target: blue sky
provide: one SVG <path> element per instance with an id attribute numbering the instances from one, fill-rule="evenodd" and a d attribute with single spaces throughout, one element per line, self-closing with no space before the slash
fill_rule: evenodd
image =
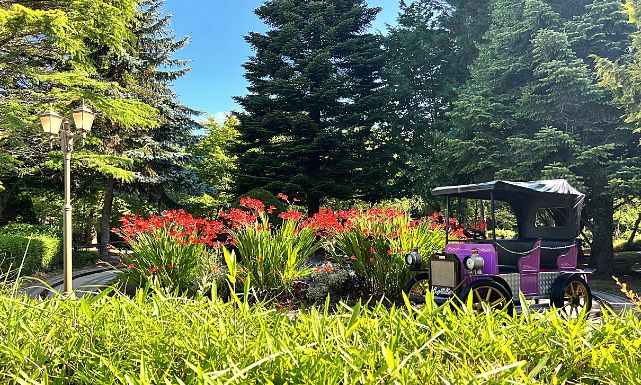
<path id="1" fill-rule="evenodd" d="M 253 10 L 261 4 L 263 0 L 167 0 L 164 8 L 166 12 L 173 14 L 172 25 L 179 37 L 189 35 L 191 40 L 189 45 L 178 53 L 177 57 L 192 60 L 190 73 L 175 83 L 175 90 L 184 104 L 196 109 L 220 118 L 223 113 L 239 108 L 232 98 L 246 93 L 246 85 L 242 65 L 253 52 L 243 38 L 250 31 L 265 32 L 266 26 L 254 15 Z M 373 30 L 385 32 L 385 23 L 394 23 L 398 12 L 398 0 L 368 0 L 369 5 L 383 8 L 373 26 Z"/>

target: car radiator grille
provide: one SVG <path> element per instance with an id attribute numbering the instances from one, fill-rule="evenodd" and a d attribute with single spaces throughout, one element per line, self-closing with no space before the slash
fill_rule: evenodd
<path id="1" fill-rule="evenodd" d="M 456 264 L 452 261 L 434 259 L 436 260 L 431 260 L 430 267 L 431 284 L 434 286 L 451 287 L 456 287 L 458 283 L 457 280 Z"/>

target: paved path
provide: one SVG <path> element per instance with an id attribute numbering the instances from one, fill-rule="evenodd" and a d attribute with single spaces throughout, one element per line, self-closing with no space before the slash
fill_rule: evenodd
<path id="1" fill-rule="evenodd" d="M 75 271 L 73 275 L 73 289 L 77 297 L 81 297 L 89 293 L 97 293 L 117 280 L 117 270 L 109 268 L 92 268 Z M 44 282 L 36 281 L 32 281 L 25 284 L 25 292 L 31 297 L 36 298 L 51 297 L 63 291 L 63 275 L 58 275 L 44 280 Z"/>

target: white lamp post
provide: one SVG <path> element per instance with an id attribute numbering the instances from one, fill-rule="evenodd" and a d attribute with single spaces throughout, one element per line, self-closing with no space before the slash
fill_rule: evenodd
<path id="1" fill-rule="evenodd" d="M 51 137 L 60 136 L 61 142 L 61 148 L 64 155 L 64 195 L 63 218 L 63 259 L 64 281 L 64 291 L 65 295 L 70 295 L 73 293 L 72 282 L 72 217 L 70 173 L 74 139 L 78 137 L 84 138 L 90 130 L 96 115 L 89 109 L 85 105 L 83 99 L 82 106 L 73 111 L 73 117 L 77 130 L 76 134 L 71 132 L 71 126 L 69 122 L 50 108 L 39 116 L 43 130 Z M 62 124 L 64 131 L 59 131 Z"/>

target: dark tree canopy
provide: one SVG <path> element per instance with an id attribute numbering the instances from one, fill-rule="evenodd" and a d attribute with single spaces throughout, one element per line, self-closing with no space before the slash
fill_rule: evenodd
<path id="1" fill-rule="evenodd" d="M 257 9 L 256 13 L 270 28 L 266 34 L 250 33 L 246 38 L 256 53 L 244 66 L 250 84 L 248 96 L 236 98 L 245 110 L 239 115 L 241 139 L 245 143 L 239 163 L 238 190 L 244 191 L 261 186 L 271 191 L 298 194 L 306 203 L 310 212 L 317 212 L 322 198 L 360 198 L 375 200 L 386 196 L 394 171 L 391 167 L 395 160 L 394 136 L 388 135 L 383 108 L 385 97 L 382 88 L 381 71 L 384 64 L 381 38 L 366 31 L 380 9 L 368 7 L 364 0 L 315 1 L 293 0 L 271 0 Z"/>

